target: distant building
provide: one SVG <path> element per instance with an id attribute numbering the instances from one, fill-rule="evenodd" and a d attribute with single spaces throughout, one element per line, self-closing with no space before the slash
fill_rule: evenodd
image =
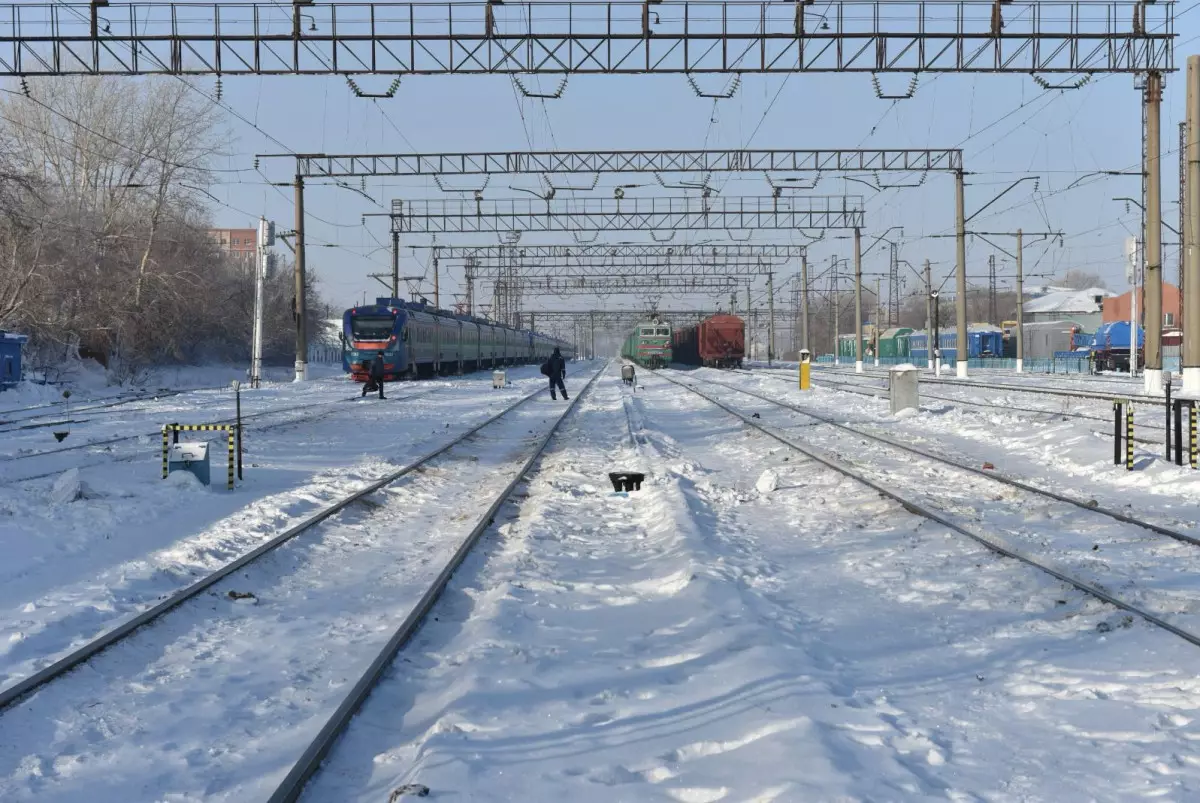
<path id="1" fill-rule="evenodd" d="M 1163 281 L 1162 289 L 1163 299 L 1162 307 L 1163 311 L 1163 328 L 1173 328 L 1179 325 L 1181 310 L 1181 295 L 1179 289 L 1175 286 Z M 1132 290 L 1121 295 L 1106 299 L 1103 306 L 1103 322 L 1130 321 Z M 1145 310 L 1143 291 L 1139 290 L 1138 299 L 1139 319 Z"/>
<path id="2" fill-rule="evenodd" d="M 209 238 L 235 263 L 253 271 L 257 250 L 257 228 L 242 228 L 240 229 L 208 229 Z"/>
<path id="3" fill-rule="evenodd" d="M 1031 300 L 1027 300 L 1024 305 L 1024 320 L 1029 323 L 1069 320 L 1078 323 L 1086 332 L 1094 332 L 1104 319 L 1106 300 L 1116 296 L 1113 292 L 1103 288 L 1094 287 L 1079 290 L 1055 289 Z"/>

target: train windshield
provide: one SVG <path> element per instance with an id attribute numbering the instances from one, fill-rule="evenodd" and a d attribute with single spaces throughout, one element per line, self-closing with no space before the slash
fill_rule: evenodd
<path id="1" fill-rule="evenodd" d="M 658 335 L 670 335 L 670 330 L 666 327 L 660 327 L 656 330 Z"/>
<path id="2" fill-rule="evenodd" d="M 393 333 L 395 320 L 392 316 L 382 317 L 372 317 L 356 316 L 352 318 L 351 327 L 353 337 L 357 340 L 388 340 Z"/>

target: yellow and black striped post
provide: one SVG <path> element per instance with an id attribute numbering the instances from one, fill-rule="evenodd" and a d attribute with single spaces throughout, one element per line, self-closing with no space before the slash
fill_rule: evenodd
<path id="1" fill-rule="evenodd" d="M 1132 471 L 1134 467 L 1134 415 L 1132 402 L 1127 402 L 1125 412 L 1126 429 L 1125 450 L 1125 461 L 1127 471 Z"/>
<path id="2" fill-rule="evenodd" d="M 1198 458 L 1197 425 L 1197 410 L 1195 401 L 1189 402 L 1189 462 L 1190 466 L 1194 471 L 1197 467 Z"/>
<path id="3" fill-rule="evenodd" d="M 227 447 L 227 488 L 232 491 L 235 486 L 235 440 L 237 427 L 233 425 L 186 425 L 172 424 L 163 426 L 163 452 L 162 456 L 163 464 L 163 479 L 167 478 L 169 473 L 168 456 L 169 447 L 168 440 L 168 434 L 176 436 L 179 431 L 222 431 L 226 433 Z"/>

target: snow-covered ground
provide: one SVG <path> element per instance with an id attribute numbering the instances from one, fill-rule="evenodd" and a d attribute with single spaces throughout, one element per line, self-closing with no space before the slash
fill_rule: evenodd
<path id="1" fill-rule="evenodd" d="M 213 450 L 213 485 L 205 489 L 184 473 L 161 480 L 161 438 L 156 432 L 163 422 L 204 423 L 231 416 L 235 400 L 229 392 L 195 392 L 145 404 L 84 424 L 70 438 L 105 440 L 132 434 L 141 436 L 95 449 L 57 451 L 50 456 L 0 461 L 0 548 L 7 557 L 0 569 L 0 684 L 5 687 L 91 636 L 242 553 L 327 504 L 366 485 L 434 444 L 470 427 L 543 381 L 534 367 L 510 370 L 514 386 L 493 392 L 489 374 L 389 386 L 389 399 L 358 398 L 359 385 L 338 377 L 296 385 L 285 383 L 243 393 L 243 414 L 275 409 L 283 411 L 248 421 L 244 437 L 244 479 L 232 493 L 225 489 L 225 444 Z M 55 443 L 47 430 L 4 434 L 2 449 L 11 457 Z M 72 470 L 78 470 L 78 494 L 54 494 Z M 39 473 L 50 475 L 33 481 L 6 481 Z"/>
<path id="2" fill-rule="evenodd" d="M 1200 799 L 1200 683 L 1196 648 L 922 518 L 741 424 L 703 399 L 646 370 L 636 391 L 621 384 L 614 363 L 562 429 L 332 753 L 303 799 L 331 803 L 386 802 L 406 784 L 424 784 L 433 799 L 485 801 L 1103 801 Z M 542 396 L 459 454 L 360 505 L 0 716 L 0 801 L 263 801 L 443 560 L 529 441 L 549 427 L 561 406 Z M 0 545 L 15 557 L 0 570 L 0 668 L 5 684 L 313 511 L 476 423 L 545 381 L 529 367 L 509 390 L 492 391 L 486 375 L 391 387 L 392 402 L 343 401 L 356 387 L 339 380 L 273 387 L 243 405 L 281 409 L 250 434 L 246 481 L 234 492 L 158 480 L 158 440 L 0 464 L 0 480 L 78 462 L 89 491 L 72 502 L 48 501 L 53 478 L 0 485 Z M 947 475 L 716 384 L 736 384 L 931 449 L 1186 528 L 1200 525 L 1200 492 L 1190 473 L 1142 454 L 1132 475 L 1111 465 L 1111 445 L 1091 422 L 1003 409 L 967 413 L 958 402 L 936 402 L 905 418 L 886 415 L 887 402 L 820 387 L 806 394 L 765 376 L 701 370 L 676 375 L 781 429 L 892 479 L 902 492 L 936 496 Z M 1089 542 L 1084 514 L 1025 505 L 981 480 L 961 483 L 959 497 L 936 500 L 1057 551 L 1055 557 L 1149 587 L 1191 617 L 1198 549 L 1098 520 Z M 191 394 L 88 423 L 70 435 L 101 439 L 228 412 L 210 396 Z M 4 453 L 47 446 L 48 432 L 0 434 Z M 614 495 L 608 471 L 645 471 L 642 491 Z M 258 604 L 230 602 L 227 590 L 254 592 Z"/>
<path id="3" fill-rule="evenodd" d="M 602 386 L 529 485 L 529 497 L 460 573 L 438 615 L 372 698 L 305 797 L 312 801 L 379 801 L 406 784 L 422 784 L 448 799 L 605 801 L 1044 800 L 1185 799 L 1200 792 L 1200 755 L 1194 749 L 1200 686 L 1190 669 L 1195 648 L 1062 587 L 1049 578 L 918 519 L 831 471 L 816 466 L 647 372 L 636 395 L 610 381 Z M 602 486 L 604 473 L 615 468 L 649 472 L 643 492 L 616 496 Z M 756 489 L 765 468 L 778 474 L 774 492 Z M 626 419 L 636 428 L 636 446 L 626 433 Z"/>

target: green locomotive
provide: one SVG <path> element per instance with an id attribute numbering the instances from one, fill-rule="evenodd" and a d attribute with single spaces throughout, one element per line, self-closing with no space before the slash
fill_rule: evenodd
<path id="1" fill-rule="evenodd" d="M 666 367 L 672 360 L 672 334 L 671 325 L 667 322 L 654 317 L 638 324 L 633 331 L 628 334 L 622 345 L 621 356 L 649 369 Z"/>

